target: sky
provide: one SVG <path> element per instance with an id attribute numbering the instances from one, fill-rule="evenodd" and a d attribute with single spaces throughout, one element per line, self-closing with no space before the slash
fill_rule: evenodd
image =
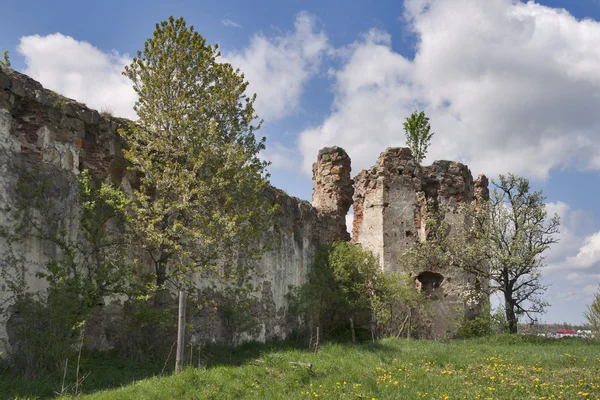
<path id="1" fill-rule="evenodd" d="M 493 179 L 510 172 L 528 178 L 534 190 L 543 190 L 549 213 L 561 216 L 560 242 L 547 251 L 542 279 L 549 286 L 545 298 L 551 305 L 541 321 L 580 323 L 600 280 L 600 0 L 543 0 L 526 2 L 515 0 L 374 0 L 202 1 L 57 1 L 3 0 L 0 46 L 9 50 L 13 67 L 41 82 L 45 86 L 97 109 L 133 119 L 134 92 L 121 71 L 152 34 L 155 24 L 171 16 L 182 16 L 211 43 L 219 43 L 223 60 L 241 69 L 249 82 L 249 92 L 257 94 L 256 111 L 265 122 L 259 133 L 267 138 L 267 148 L 263 156 L 271 161 L 271 183 L 293 195 L 310 201 L 312 192 L 311 167 L 320 148 L 336 144 L 346 149 L 352 160 L 353 175 L 374 164 L 384 149 L 406 144 L 401 122 L 415 109 L 426 110 L 435 134 L 424 164 L 443 158 L 467 163 L 475 177 L 482 173 Z"/>

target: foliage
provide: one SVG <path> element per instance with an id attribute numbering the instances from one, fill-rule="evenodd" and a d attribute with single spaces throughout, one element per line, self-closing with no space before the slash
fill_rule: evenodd
<path id="1" fill-rule="evenodd" d="M 227 345 L 234 346 L 240 345 L 244 334 L 252 333 L 258 326 L 259 322 L 256 315 L 256 309 L 259 303 L 256 294 L 260 288 L 248 282 L 242 281 L 238 282 L 231 282 L 226 285 L 222 284 L 218 285 L 213 281 L 209 287 L 200 292 L 198 309 L 208 311 L 211 315 L 220 317 L 226 330 L 227 340 Z"/>
<path id="2" fill-rule="evenodd" d="M 589 305 L 584 313 L 586 319 L 592 330 L 596 332 L 597 336 L 600 331 L 600 291 L 594 295 L 594 301 Z"/>
<path id="3" fill-rule="evenodd" d="M 492 334 L 494 327 L 494 316 L 491 314 L 489 305 L 486 305 L 482 310 L 480 314 L 470 318 L 465 314 L 460 322 L 457 332 L 457 337 L 468 338 L 484 337 Z"/>
<path id="4" fill-rule="evenodd" d="M 2 69 L 4 67 L 8 68 L 11 67 L 11 63 L 8 51 L 9 50 L 5 49 L 2 52 L 2 57 L 0 60 L 0 69 Z"/>
<path id="5" fill-rule="evenodd" d="M 381 337 L 394 337 L 398 338 L 403 336 L 410 337 L 412 333 L 422 326 L 429 315 L 424 296 L 415 289 L 414 279 L 406 275 L 402 276 L 392 273 L 381 273 L 378 277 L 380 289 L 379 295 L 375 297 L 373 307 L 377 322 L 378 330 Z"/>
<path id="6" fill-rule="evenodd" d="M 254 308 L 258 305 L 258 300 L 254 295 L 256 288 L 251 284 L 241 285 L 227 286 L 220 292 L 218 303 L 230 336 L 229 340 L 229 344 L 233 346 L 240 344 L 241 336 L 246 333 L 256 328 L 258 324 L 256 317 L 252 312 Z"/>
<path id="7" fill-rule="evenodd" d="M 96 185 L 89 172 L 83 172 L 76 183 L 78 190 L 73 190 L 69 181 L 53 186 L 50 178 L 37 172 L 23 174 L 16 186 L 16 206 L 8 211 L 8 221 L 0 230 L 0 236 L 8 243 L 9 252 L 5 254 L 0 274 L 6 284 L 10 298 L 5 299 L 6 304 L 13 304 L 4 310 L 14 337 L 19 339 L 9 356 L 13 369 L 31 376 L 56 369 L 71 354 L 85 324 L 98 304 L 102 304 L 105 296 L 128 292 L 134 271 L 125 261 L 125 244 L 117 229 L 121 199 L 113 197 L 113 191 Z M 46 248 L 47 261 L 37 262 L 25 258 L 20 250 L 25 240 L 37 241 L 42 249 Z M 36 278 L 45 282 L 46 291 L 32 293 L 28 284 L 34 271 Z M 75 210 L 64 207 L 64 203 L 75 203 L 75 199 L 80 201 L 81 207 Z M 74 198 L 64 197 L 64 192 L 73 194 Z"/>
<path id="8" fill-rule="evenodd" d="M 546 288 L 540 281 L 540 271 L 544 266 L 542 253 L 552 244 L 557 242 L 556 234 L 559 230 L 559 218 L 555 215 L 549 219 L 545 207 L 544 198 L 540 191 L 531 193 L 528 180 L 509 173 L 508 177 L 500 174 L 498 183 L 493 182 L 494 188 L 490 202 L 478 202 L 474 204 L 461 204 L 454 210 L 445 209 L 442 205 L 437 210 L 430 203 L 427 224 L 427 241 L 420 243 L 405 253 L 404 262 L 420 268 L 428 267 L 433 269 L 451 265 L 462 268 L 477 275 L 480 289 L 484 289 L 480 282 L 490 282 L 489 292 L 502 292 L 504 299 L 504 307 L 510 333 L 516 333 L 519 316 L 525 315 L 534 320 L 533 314 L 542 313 L 548 304 L 540 297 Z M 459 216 L 458 221 L 452 227 L 444 221 L 448 212 Z"/>
<path id="9" fill-rule="evenodd" d="M 460 203 L 452 207 L 441 204 L 435 204 L 430 200 L 427 204 L 427 212 L 425 221 L 426 233 L 426 240 L 418 242 L 403 253 L 400 262 L 407 271 L 443 270 L 449 266 L 478 271 L 484 266 L 488 256 L 487 248 L 488 244 L 486 235 L 480 229 L 479 221 L 485 220 L 488 210 L 475 204 Z M 450 224 L 450 218 L 455 219 L 454 224 Z"/>
<path id="10" fill-rule="evenodd" d="M 422 160 L 424 159 L 428 149 L 430 141 L 435 132 L 431 132 L 431 128 L 428 117 L 426 117 L 424 111 L 419 112 L 415 110 L 409 117 L 408 116 L 403 124 L 406 137 L 406 144 L 411 150 L 418 164 L 421 164 Z"/>
<path id="11" fill-rule="evenodd" d="M 506 313 L 503 307 L 498 307 L 491 315 L 492 320 L 491 331 L 492 334 L 504 334 L 509 333 L 509 327 L 508 323 L 506 319 Z"/>
<path id="12" fill-rule="evenodd" d="M 472 313 L 478 305 L 485 303 L 486 298 L 489 294 L 485 285 L 486 277 L 483 273 L 487 264 L 488 252 L 488 243 L 487 238 L 478 228 L 476 221 L 485 217 L 487 210 L 476 204 L 459 203 L 453 206 L 442 204 L 435 204 L 429 200 L 425 220 L 426 240 L 418 242 L 410 248 L 404 251 L 399 261 L 405 271 L 410 271 L 416 275 L 424 271 L 436 272 L 443 271 L 449 267 L 475 272 L 471 278 L 463 282 L 461 290 L 458 294 L 464 306 L 462 311 L 468 314 L 456 321 L 459 327 L 457 334 L 466 335 L 461 329 L 466 323 L 471 336 L 473 330 L 486 330 L 487 321 L 479 319 L 485 316 L 474 317 Z M 438 295 L 433 287 L 428 290 L 424 290 L 426 297 L 435 299 Z"/>
<path id="13" fill-rule="evenodd" d="M 373 254 L 360 246 L 345 242 L 335 242 L 317 254 L 313 269 L 306 284 L 293 289 L 290 299 L 290 310 L 299 316 L 311 329 L 318 326 L 325 337 L 331 337 L 333 333 L 348 332 L 351 317 L 361 329 L 365 327 L 375 335 L 398 335 L 404 331 L 406 317 L 420 304 L 421 297 L 407 279 L 391 274 L 384 274 L 380 269 L 379 264 Z"/>
<path id="14" fill-rule="evenodd" d="M 134 186 L 133 198 L 127 209 L 128 221 L 140 244 L 147 251 L 154 266 L 157 285 L 162 288 L 168 281 L 178 285 L 190 282 L 190 273 L 209 272 L 217 264 L 228 266 L 233 274 L 235 268 L 248 268 L 260 255 L 262 249 L 256 245 L 268 226 L 272 205 L 263 200 L 263 191 L 267 184 L 266 163 L 257 156 L 264 147 L 264 138 L 257 141 L 254 134 L 260 126 L 254 111 L 255 96 L 249 98 L 244 94 L 248 84 L 241 73 L 228 64 L 220 62 L 217 47 L 206 44 L 205 39 L 183 20 L 171 18 L 156 25 L 153 37 L 148 39 L 131 64 L 125 68 L 124 75 L 131 79 L 138 98 L 134 108 L 140 119 L 121 132 L 128 146 L 124 153 L 130 169 L 139 180 Z"/>
<path id="15" fill-rule="evenodd" d="M 541 297 L 546 288 L 540 281 L 540 270 L 545 266 L 543 254 L 550 246 L 558 241 L 555 235 L 559 232 L 559 217 L 555 215 L 549 219 L 545 207 L 545 198 L 540 191 L 531 193 L 529 182 L 526 178 L 518 177 L 513 174 L 506 176 L 500 174 L 498 183 L 492 182 L 495 187 L 489 205 L 489 214 L 487 219 L 478 221 L 481 230 L 489 240 L 488 269 L 479 271 L 486 273 L 491 282 L 491 290 L 500 291 L 503 295 L 507 322 L 511 333 L 516 333 L 518 318 L 524 314 L 534 321 L 533 314 L 542 313 L 548 304 Z"/>
<path id="16" fill-rule="evenodd" d="M 176 340 L 177 314 L 177 306 L 166 304 L 159 306 L 150 301 L 150 296 L 132 296 L 123 306 L 123 319 L 119 325 L 118 331 L 111 333 L 117 338 L 116 343 L 119 357 L 123 359 L 138 362 L 165 362 L 169 356 L 174 357 L 173 347 Z"/>

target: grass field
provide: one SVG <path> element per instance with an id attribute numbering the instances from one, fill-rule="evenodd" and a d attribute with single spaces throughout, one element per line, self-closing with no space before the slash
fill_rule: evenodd
<path id="1" fill-rule="evenodd" d="M 577 340 L 549 340 L 516 336 L 512 337 L 496 337 L 463 341 L 384 340 L 377 344 L 350 345 L 338 344 L 324 344 L 317 355 L 282 344 L 270 345 L 249 344 L 231 352 L 225 349 L 213 349 L 205 354 L 205 366 L 200 368 L 187 367 L 180 376 L 151 377 L 137 381 L 131 381 L 160 372 L 161 367 L 154 371 L 152 366 L 138 366 L 137 371 L 131 371 L 126 363 L 97 362 L 97 358 L 86 359 L 82 369 L 90 374 L 83 384 L 83 399 L 298 399 L 310 398 L 341 399 L 361 398 L 366 399 L 600 399 L 600 343 Z M 4 376 L 0 376 L 0 393 L 7 393 L 9 397 L 56 397 L 55 391 L 60 387 L 60 380 L 55 379 L 54 390 L 50 390 L 51 380 L 38 384 L 37 390 L 16 379 L 9 380 L 2 391 Z M 312 363 L 312 369 L 291 365 L 290 362 Z M 124 385 L 118 389 L 98 390 L 119 385 Z"/>

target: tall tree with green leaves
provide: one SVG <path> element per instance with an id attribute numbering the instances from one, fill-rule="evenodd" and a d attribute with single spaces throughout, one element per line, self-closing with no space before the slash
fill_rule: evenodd
<path id="1" fill-rule="evenodd" d="M 589 305 L 584 313 L 584 317 L 585 317 L 592 330 L 594 330 L 597 335 L 600 330 L 600 291 L 595 294 L 593 302 Z"/>
<path id="2" fill-rule="evenodd" d="M 524 315 L 535 321 L 534 314 L 542 313 L 549 304 L 541 298 L 547 287 L 541 281 L 540 270 L 545 267 L 543 254 L 552 244 L 557 243 L 560 223 L 558 215 L 548 217 L 545 205 L 545 198 L 540 191 L 531 192 L 529 181 L 525 178 L 511 174 L 507 176 L 499 175 L 499 182 L 491 182 L 495 186 L 490 200 L 487 220 L 479 226 L 486 232 L 489 243 L 488 267 L 484 272 L 491 282 L 491 289 L 500 292 L 503 296 L 507 322 L 510 333 L 517 333 L 518 318 Z"/>
<path id="3" fill-rule="evenodd" d="M 425 114 L 424 111 L 419 112 L 415 110 L 409 117 L 408 116 L 403 124 L 406 137 L 406 144 L 411 150 L 418 164 L 421 164 L 422 160 L 424 159 L 428 149 L 431 138 L 434 134 L 431 130 L 429 119 Z"/>
<path id="4" fill-rule="evenodd" d="M 146 41 L 143 48 L 125 69 L 124 75 L 131 79 L 138 98 L 134 108 L 140 119 L 121 132 L 127 143 L 124 155 L 134 176 L 140 178 L 133 185 L 133 197 L 127 210 L 129 224 L 154 266 L 156 284 L 159 288 L 170 282 L 179 287 L 192 284 L 191 278 L 194 273 L 216 271 L 217 265 L 229 272 L 248 267 L 260 255 L 261 249 L 257 244 L 269 225 L 272 207 L 264 198 L 264 189 L 268 184 L 267 163 L 259 158 L 259 152 L 265 148 L 265 139 L 256 139 L 255 133 L 263 121 L 258 121 L 254 108 L 255 95 L 250 97 L 245 94 L 248 85 L 243 74 L 229 64 L 220 62 L 218 47 L 207 44 L 205 39 L 181 18 L 168 20 L 157 24 L 153 36 Z"/>

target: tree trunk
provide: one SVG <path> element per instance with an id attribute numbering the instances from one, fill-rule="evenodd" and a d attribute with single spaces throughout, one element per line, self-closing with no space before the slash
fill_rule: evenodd
<path id="1" fill-rule="evenodd" d="M 517 333 L 517 318 L 514 310 L 515 306 L 512 298 L 510 293 L 505 293 L 505 313 L 509 329 L 509 334 L 513 334 Z"/>

